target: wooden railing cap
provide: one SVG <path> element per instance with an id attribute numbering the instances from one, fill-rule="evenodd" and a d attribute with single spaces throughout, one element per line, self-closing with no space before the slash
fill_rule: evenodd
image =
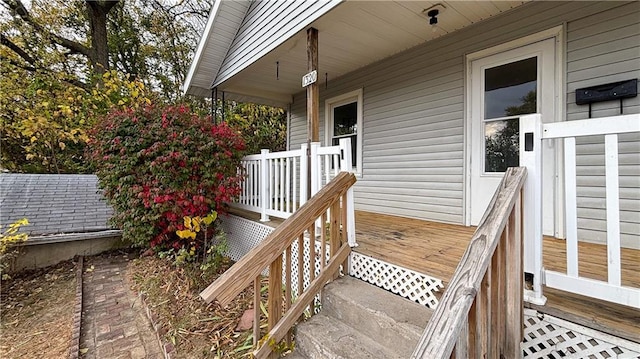
<path id="1" fill-rule="evenodd" d="M 258 245 L 251 250 L 215 281 L 199 294 L 208 304 L 216 298 L 223 307 L 228 304 L 244 289 L 266 268 L 277 258 L 281 255 L 297 236 L 302 233 L 334 202 L 356 182 L 355 174 L 347 172 L 341 172 L 315 195 L 279 226 Z"/>

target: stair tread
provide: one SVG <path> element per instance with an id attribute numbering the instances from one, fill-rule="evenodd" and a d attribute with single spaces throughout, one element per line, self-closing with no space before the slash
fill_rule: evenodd
<path id="1" fill-rule="evenodd" d="M 352 305 L 357 305 L 366 309 L 370 312 L 390 318 L 401 325 L 406 324 L 407 329 L 411 328 L 421 333 L 433 313 L 433 310 L 358 279 L 346 276 L 329 284 L 325 289 L 325 296 L 334 295 L 351 302 Z"/>
<path id="2" fill-rule="evenodd" d="M 282 358 L 291 359 L 306 359 L 306 357 L 304 356 L 296 350 L 293 351 L 285 356 L 280 357 Z"/>
<path id="3" fill-rule="evenodd" d="M 299 324 L 296 330 L 297 352 L 305 357 L 312 359 L 329 357 L 334 359 L 365 358 L 401 358 L 401 356 L 395 354 L 391 348 L 386 348 L 337 319 L 320 313 L 311 318 L 305 322 Z M 309 348 L 307 344 L 311 344 L 315 348 Z"/>

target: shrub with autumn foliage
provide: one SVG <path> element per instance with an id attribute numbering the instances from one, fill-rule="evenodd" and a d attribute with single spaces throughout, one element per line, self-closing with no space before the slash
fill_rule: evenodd
<path id="1" fill-rule="evenodd" d="M 239 194 L 241 178 L 237 171 L 245 145 L 240 135 L 225 124 L 214 125 L 210 119 L 193 114 L 186 106 L 159 107 L 150 105 L 111 113 L 100 120 L 90 134 L 89 157 L 95 166 L 100 185 L 108 202 L 115 208 L 113 223 L 123 230 L 123 237 L 139 245 L 201 253 L 205 247 L 206 231 L 197 231 L 192 235 L 186 232 L 194 229 L 192 218 L 212 218 L 211 213 L 224 211 L 224 204 L 229 202 Z"/>

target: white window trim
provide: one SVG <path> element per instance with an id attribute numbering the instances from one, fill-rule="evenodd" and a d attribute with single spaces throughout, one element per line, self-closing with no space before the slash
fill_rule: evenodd
<path id="1" fill-rule="evenodd" d="M 353 102 L 355 100 L 357 103 L 357 135 L 356 164 L 356 168 L 354 169 L 356 176 L 362 176 L 363 148 L 363 90 L 362 88 L 334 97 L 330 98 L 325 101 L 325 143 L 329 146 L 331 143 L 333 126 L 332 113 L 331 109 L 333 107 Z"/>

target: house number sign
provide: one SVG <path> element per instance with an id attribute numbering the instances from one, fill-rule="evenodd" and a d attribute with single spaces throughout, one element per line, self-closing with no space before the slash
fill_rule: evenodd
<path id="1" fill-rule="evenodd" d="M 315 83 L 317 80 L 317 70 L 315 70 L 311 72 L 306 74 L 302 77 L 302 87 L 306 87 L 311 84 Z"/>

